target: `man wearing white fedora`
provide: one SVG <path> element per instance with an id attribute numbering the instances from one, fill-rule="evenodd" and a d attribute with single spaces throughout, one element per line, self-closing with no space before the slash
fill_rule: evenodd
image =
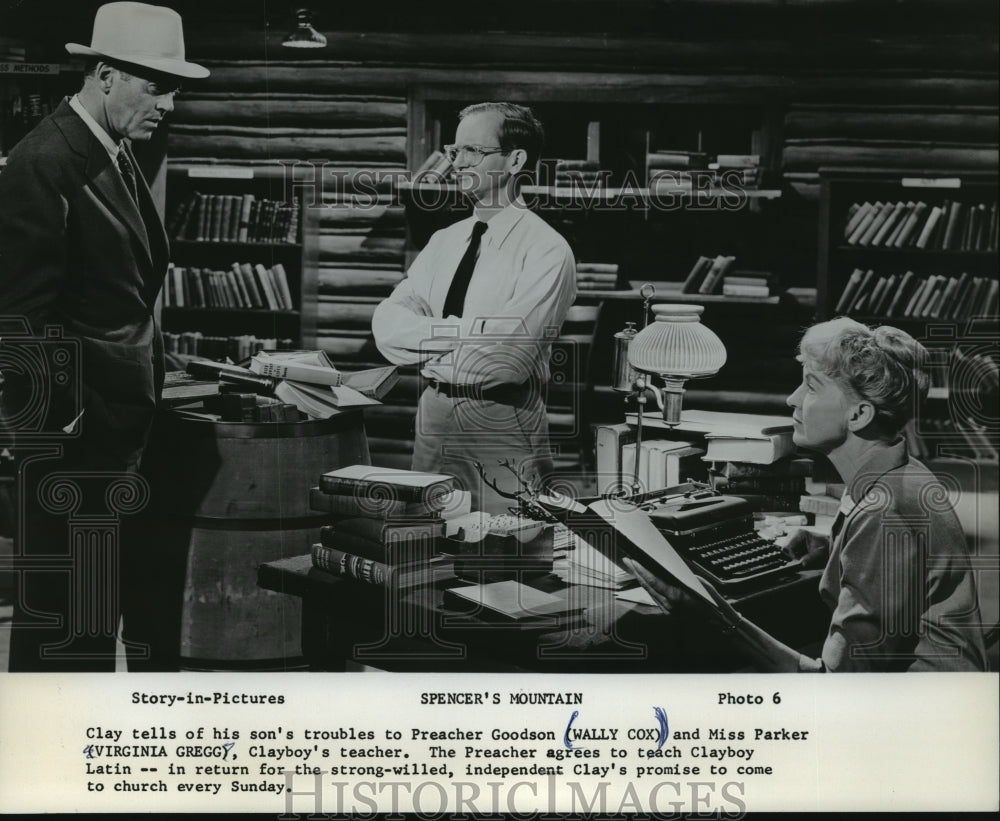
<path id="1" fill-rule="evenodd" d="M 11 642 L 10 670 L 113 670 L 119 611 L 124 611 L 127 645 L 148 657 L 149 647 L 129 636 L 131 599 L 141 600 L 128 574 L 144 546 L 123 541 L 124 551 L 91 551 L 71 539 L 63 497 L 54 499 L 53 477 L 59 476 L 79 498 L 71 516 L 118 515 L 139 505 L 145 487 L 137 473 L 164 377 L 161 335 L 152 311 L 169 263 L 167 237 L 129 143 L 149 140 L 172 107 L 181 80 L 208 77 L 208 69 L 186 61 L 181 17 L 171 9 L 134 2 L 112 2 L 97 9 L 90 46 L 67 43 L 67 52 L 88 57 L 81 91 L 63 102 L 12 150 L 0 179 L 0 317 L 25 317 L 36 338 L 53 326 L 80 347 L 78 374 L 45 382 L 46 431 L 63 432 L 58 447 L 22 464 L 21 553 L 30 567 L 38 556 L 67 558 L 53 563 L 70 572 L 23 571 Z M 32 374 L 4 373 L 3 414 L 13 420 L 32 398 Z M 106 488 L 119 481 L 132 502 L 111 498 L 93 502 L 94 479 L 103 477 Z"/>

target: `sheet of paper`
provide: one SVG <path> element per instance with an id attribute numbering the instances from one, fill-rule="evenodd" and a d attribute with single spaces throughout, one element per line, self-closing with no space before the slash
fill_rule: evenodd
<path id="1" fill-rule="evenodd" d="M 715 607 L 716 603 L 700 580 L 650 520 L 645 512 L 620 500 L 599 499 L 589 506 L 591 510 L 607 522 L 631 543 L 642 550 L 645 554 L 666 571 L 671 579 L 675 580 L 693 593 L 700 596 Z"/>

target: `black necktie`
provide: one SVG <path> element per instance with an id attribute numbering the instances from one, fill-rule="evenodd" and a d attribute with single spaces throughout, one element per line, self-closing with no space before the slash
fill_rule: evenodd
<path id="1" fill-rule="evenodd" d="M 470 243 L 457 268 L 449 289 L 445 302 L 443 312 L 443 317 L 454 315 L 461 318 L 463 312 L 465 299 L 478 254 L 482 236 L 487 227 L 487 223 L 480 221 L 476 221 L 473 226 Z"/>
<path id="2" fill-rule="evenodd" d="M 135 170 L 131 162 L 128 157 L 124 148 L 120 148 L 117 157 L 117 165 L 132 198 L 134 202 L 138 203 L 137 184 Z"/>

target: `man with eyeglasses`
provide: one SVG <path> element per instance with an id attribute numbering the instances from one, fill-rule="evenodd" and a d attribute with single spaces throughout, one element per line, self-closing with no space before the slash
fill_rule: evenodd
<path id="1" fill-rule="evenodd" d="M 113 2 L 97 9 L 91 46 L 67 43 L 67 52 L 87 58 L 82 86 L 77 94 L 63 102 L 15 146 L 0 177 L 0 317 L 25 317 L 36 338 L 52 325 L 79 345 L 80 361 L 59 379 L 58 373 L 38 388 L 31 375 L 7 368 L 3 393 L 4 417 L 16 420 L 27 404 L 42 401 L 46 407 L 45 429 L 59 447 L 22 465 L 22 513 L 20 554 L 69 554 L 67 520 L 51 514 L 61 503 L 47 496 L 53 475 L 67 477 L 66 493 L 84 495 L 89 475 L 119 476 L 137 473 L 164 377 L 162 341 L 153 311 L 168 265 L 166 233 L 129 143 L 149 141 L 173 106 L 173 97 L 183 79 L 207 77 L 209 70 L 185 60 L 181 17 L 171 9 L 132 2 Z M 114 555 L 108 568 L 73 566 L 69 573 L 24 571 L 11 642 L 10 670 L 114 670 L 118 595 L 100 587 L 117 583 L 120 568 Z M 143 593 L 122 585 L 122 596 Z"/>
<path id="2" fill-rule="evenodd" d="M 407 277 L 376 310 L 372 328 L 379 350 L 394 364 L 419 366 L 427 385 L 419 398 L 412 469 L 453 474 L 473 496 L 474 508 L 492 513 L 504 512 L 512 503 L 481 479 L 475 463 L 481 462 L 489 479 L 507 493 L 518 489 L 514 475 L 498 466 L 499 459 L 510 459 L 525 479 L 544 479 L 552 470 L 545 403 L 550 348 L 576 295 L 574 255 L 565 239 L 527 207 L 517 191 L 520 180 L 533 174 L 542 148 L 545 132 L 529 108 L 508 103 L 480 103 L 461 111 L 454 144 L 446 147 L 461 192 L 474 203 L 474 215 L 435 233 L 410 267 Z"/>

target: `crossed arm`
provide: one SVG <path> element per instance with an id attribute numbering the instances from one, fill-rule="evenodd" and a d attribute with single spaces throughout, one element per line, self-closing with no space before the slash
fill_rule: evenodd
<path id="1" fill-rule="evenodd" d="M 448 383 L 476 385 L 487 387 L 507 383 L 521 384 L 539 371 L 541 350 L 539 343 L 555 337 L 575 296 L 574 261 L 567 248 L 554 246 L 526 258 L 524 271 L 510 299 L 498 304 L 487 316 L 435 317 L 429 302 L 429 289 L 435 275 L 424 261 L 434 256 L 426 252 L 414 262 L 408 276 L 375 311 L 372 326 L 377 346 L 390 362 L 401 365 L 419 365 L 426 376 Z"/>

